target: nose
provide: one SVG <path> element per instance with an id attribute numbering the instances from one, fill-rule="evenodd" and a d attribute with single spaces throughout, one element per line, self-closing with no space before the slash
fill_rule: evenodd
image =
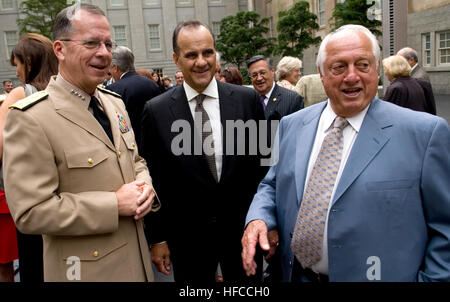
<path id="1" fill-rule="evenodd" d="M 97 50 L 97 54 L 107 55 L 111 55 L 111 51 L 106 47 L 105 43 L 101 42 L 99 48 Z"/>
<path id="2" fill-rule="evenodd" d="M 197 59 L 196 64 L 197 66 L 202 67 L 206 65 L 207 65 L 207 63 L 206 58 L 202 55 L 200 54 Z"/>
<path id="3" fill-rule="evenodd" d="M 345 76 L 344 81 L 351 83 L 355 83 L 359 81 L 360 79 L 358 72 L 358 71 L 354 65 L 349 65 Z"/>

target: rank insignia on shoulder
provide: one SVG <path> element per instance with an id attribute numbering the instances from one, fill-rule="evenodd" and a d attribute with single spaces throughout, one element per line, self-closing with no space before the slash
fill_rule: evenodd
<path id="1" fill-rule="evenodd" d="M 100 85 L 98 85 L 97 88 L 98 89 L 103 92 L 114 96 L 120 98 L 122 98 L 121 95 L 109 90 L 105 88 Z"/>
<path id="2" fill-rule="evenodd" d="M 130 131 L 130 128 L 129 128 L 125 119 L 123 115 L 117 114 L 118 119 L 119 123 L 119 126 L 121 133 L 126 133 Z"/>
<path id="3" fill-rule="evenodd" d="M 48 92 L 44 90 L 43 90 L 30 95 L 27 97 L 18 101 L 15 103 L 9 106 L 9 109 L 16 109 L 24 111 L 30 108 L 39 102 L 47 98 L 48 96 Z"/>

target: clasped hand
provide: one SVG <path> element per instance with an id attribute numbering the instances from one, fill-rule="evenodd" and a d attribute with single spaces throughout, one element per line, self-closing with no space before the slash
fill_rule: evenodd
<path id="1" fill-rule="evenodd" d="M 152 186 L 148 185 L 145 181 L 134 181 L 134 182 L 127 184 L 122 185 L 120 189 L 116 193 L 118 204 L 119 216 L 134 216 L 134 220 L 138 220 L 142 218 L 150 212 L 154 197 L 155 197 L 155 193 Z"/>

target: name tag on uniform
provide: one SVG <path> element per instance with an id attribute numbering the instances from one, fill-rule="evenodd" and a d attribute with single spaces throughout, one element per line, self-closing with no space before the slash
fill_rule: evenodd
<path id="1" fill-rule="evenodd" d="M 119 126 L 121 133 L 126 133 L 130 131 L 130 128 L 129 128 L 125 119 L 124 116 L 120 115 L 121 114 L 117 114 L 117 115 L 119 122 Z"/>

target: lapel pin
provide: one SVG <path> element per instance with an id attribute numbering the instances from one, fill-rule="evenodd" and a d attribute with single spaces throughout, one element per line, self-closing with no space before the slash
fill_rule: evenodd
<path id="1" fill-rule="evenodd" d="M 273 98 L 273 101 L 276 102 L 277 100 L 277 98 Z"/>

